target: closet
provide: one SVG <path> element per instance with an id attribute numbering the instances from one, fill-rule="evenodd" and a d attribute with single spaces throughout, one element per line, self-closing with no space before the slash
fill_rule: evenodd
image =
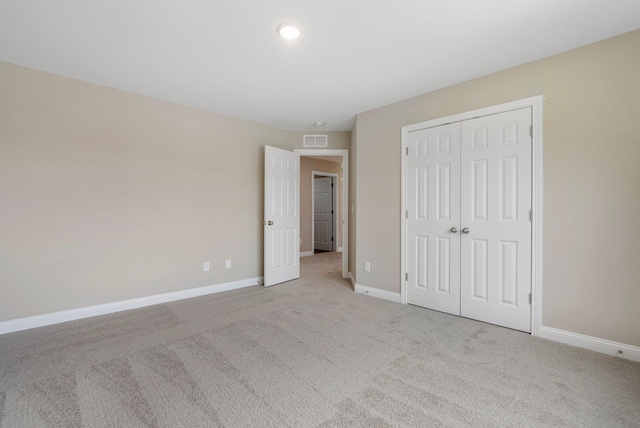
<path id="1" fill-rule="evenodd" d="M 524 331 L 531 332 L 531 300 L 532 114 L 531 107 L 515 110 L 409 132 L 407 136 L 406 169 L 406 293 L 407 303 Z"/>

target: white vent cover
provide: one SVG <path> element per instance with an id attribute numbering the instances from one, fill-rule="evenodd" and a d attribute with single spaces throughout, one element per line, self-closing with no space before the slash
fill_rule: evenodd
<path id="1" fill-rule="evenodd" d="M 327 135 L 303 135 L 303 147 L 328 147 L 328 140 Z"/>

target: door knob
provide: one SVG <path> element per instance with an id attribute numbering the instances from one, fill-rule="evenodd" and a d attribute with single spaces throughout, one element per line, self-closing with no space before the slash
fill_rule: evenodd
<path id="1" fill-rule="evenodd" d="M 458 232 L 458 228 L 454 226 L 455 227 L 453 227 L 449 230 L 453 233 L 457 233 Z"/>
<path id="2" fill-rule="evenodd" d="M 264 221 L 264 225 L 268 225 L 270 226 L 274 224 L 273 221 Z"/>
<path id="3" fill-rule="evenodd" d="M 470 233 L 470 229 L 467 227 L 466 227 L 462 229 L 462 231 L 464 234 L 468 234 Z"/>

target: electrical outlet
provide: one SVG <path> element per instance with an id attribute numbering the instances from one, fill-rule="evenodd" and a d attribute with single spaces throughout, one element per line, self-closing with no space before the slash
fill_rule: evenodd
<path id="1" fill-rule="evenodd" d="M 370 272 L 371 270 L 371 266 L 370 262 L 365 262 L 365 270 L 366 272 Z"/>
<path id="2" fill-rule="evenodd" d="M 230 269 L 231 267 L 231 259 L 227 259 L 225 262 L 225 267 L 226 269 Z"/>
<path id="3" fill-rule="evenodd" d="M 203 265 L 203 271 L 206 272 L 210 271 L 210 263 L 208 262 L 204 262 Z"/>

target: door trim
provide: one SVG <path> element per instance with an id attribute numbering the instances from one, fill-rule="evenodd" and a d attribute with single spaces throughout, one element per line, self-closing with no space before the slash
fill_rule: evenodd
<path id="1" fill-rule="evenodd" d="M 543 95 L 539 95 L 527 98 L 444 117 L 401 127 L 401 275 L 400 279 L 401 289 L 401 303 L 407 304 L 407 283 L 406 279 L 407 267 L 407 227 L 405 213 L 407 209 L 406 152 L 408 145 L 408 134 L 413 131 L 495 114 L 530 107 L 532 111 L 532 124 L 533 128 L 532 147 L 532 206 L 533 218 L 532 222 L 531 281 L 532 298 L 531 319 L 531 335 L 536 336 L 541 335 L 542 291 L 543 266 L 542 254 L 543 206 Z"/>
<path id="2" fill-rule="evenodd" d="M 342 277 L 349 279 L 349 273 L 348 259 L 349 249 L 349 239 L 348 218 L 349 212 L 348 208 L 349 186 L 349 150 L 345 149 L 294 149 L 294 151 L 305 157 L 328 156 L 342 156 L 342 174 L 343 180 L 341 184 L 342 188 L 342 227 Z"/>
<path id="3" fill-rule="evenodd" d="M 315 255 L 315 219 L 314 215 L 315 211 L 315 198 L 313 197 L 315 189 L 315 176 L 331 176 L 333 186 L 332 193 L 332 204 L 334 208 L 332 216 L 332 236 L 337 238 L 338 206 L 337 201 L 337 191 L 335 190 L 337 187 L 339 174 L 319 171 L 311 171 L 311 195 L 312 193 L 311 203 L 311 253 Z M 333 252 L 337 251 L 337 239 L 335 239 L 332 243 Z"/>

